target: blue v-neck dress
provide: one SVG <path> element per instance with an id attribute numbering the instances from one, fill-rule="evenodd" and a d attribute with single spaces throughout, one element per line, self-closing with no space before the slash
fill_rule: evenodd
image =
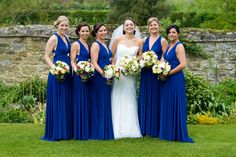
<path id="1" fill-rule="evenodd" d="M 153 137 L 158 137 L 159 135 L 160 115 L 160 95 L 161 95 L 160 91 L 160 87 L 161 81 L 158 80 L 156 74 L 155 76 L 152 72 L 152 68 L 143 68 L 141 72 L 140 84 L 138 102 L 139 120 L 141 132 L 143 136 L 147 135 Z M 160 61 L 162 54 L 161 36 L 159 36 L 150 49 L 149 45 L 150 37 L 147 37 L 144 43 L 143 49 L 143 53 L 150 50 L 154 51 Z"/>
<path id="2" fill-rule="evenodd" d="M 67 75 L 65 80 L 62 82 L 58 81 L 55 76 L 54 76 L 50 73 L 49 72 L 48 78 L 46 102 L 46 117 L 45 134 L 43 138 L 41 139 L 51 141 L 64 140 L 71 139 L 73 135 L 72 125 L 73 121 L 72 114 L 72 100 L 71 96 L 72 86 L 72 78 L 71 73 Z M 70 50 L 70 44 L 66 36 L 65 37 L 67 44 L 66 44 L 58 34 L 55 34 L 58 40 L 56 50 L 54 50 L 55 56 L 54 54 L 53 63 L 57 61 L 62 61 L 66 63 L 70 66 L 70 60 L 69 56 Z"/>
<path id="3" fill-rule="evenodd" d="M 91 83 L 91 102 L 92 100 L 91 107 L 91 135 L 90 139 L 101 140 L 107 140 L 114 139 L 113 127 L 112 123 L 111 106 L 111 86 L 106 84 L 106 78 L 104 78 L 101 74 L 96 71 Z M 110 64 L 110 59 L 112 55 L 111 51 L 107 48 L 104 47 L 100 42 L 96 41 L 97 42 L 99 46 L 98 64 L 102 70 L 105 66 Z"/>
<path id="4" fill-rule="evenodd" d="M 73 99 L 73 124 L 74 139 L 79 140 L 85 140 L 89 139 L 89 104 L 89 79 L 88 82 L 83 82 L 80 77 L 75 72 L 73 75 L 73 95 L 72 93 Z M 76 55 L 76 63 L 78 63 L 80 61 L 90 61 L 90 55 L 88 51 L 82 43 L 79 40 L 77 41 L 80 46 L 80 51 L 79 55 Z"/>
<path id="5" fill-rule="evenodd" d="M 162 99 L 161 100 L 160 121 L 160 131 L 159 138 L 163 140 L 179 141 L 184 142 L 193 142 L 193 141 L 188 135 L 186 120 L 187 120 L 187 112 L 186 99 L 185 80 L 183 70 L 179 71 L 179 72 L 167 77 L 167 79 L 162 83 L 161 94 Z M 164 54 L 164 57 L 167 62 L 168 61 L 171 66 L 171 70 L 177 67 L 180 63 L 176 55 L 176 48 L 178 44 L 183 44 L 179 42 L 169 51 L 169 46 Z"/>

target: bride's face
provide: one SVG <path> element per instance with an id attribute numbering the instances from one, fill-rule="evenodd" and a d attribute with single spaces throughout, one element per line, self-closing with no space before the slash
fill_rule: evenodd
<path id="1" fill-rule="evenodd" d="M 133 21 L 129 20 L 126 20 L 124 24 L 124 29 L 125 33 L 129 34 L 133 34 L 135 30 L 135 23 L 134 25 Z"/>
<path id="2" fill-rule="evenodd" d="M 157 22 L 158 21 L 153 21 L 148 25 L 148 29 L 150 33 L 150 34 L 154 34 L 159 33 L 159 28 L 160 30 L 159 25 Z"/>
<path id="3" fill-rule="evenodd" d="M 102 40 L 106 39 L 107 33 L 107 28 L 105 26 L 101 26 L 97 32 L 96 34 L 98 39 L 102 39 Z"/>

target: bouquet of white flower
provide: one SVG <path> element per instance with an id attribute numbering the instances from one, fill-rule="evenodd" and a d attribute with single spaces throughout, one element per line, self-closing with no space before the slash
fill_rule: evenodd
<path id="1" fill-rule="evenodd" d="M 82 81 L 85 82 L 94 75 L 95 70 L 94 67 L 90 62 L 86 61 L 79 61 L 77 64 L 76 74 L 80 76 Z"/>
<path id="2" fill-rule="evenodd" d="M 51 74 L 56 76 L 57 80 L 61 82 L 65 80 L 66 73 L 67 74 L 71 73 L 70 72 L 70 68 L 67 64 L 67 63 L 60 61 L 56 61 L 53 66 L 52 66 L 50 70 Z"/>
<path id="3" fill-rule="evenodd" d="M 147 51 L 143 53 L 142 56 L 142 57 L 139 63 L 140 63 L 141 68 L 145 67 L 150 68 L 154 65 L 155 65 L 158 60 L 157 56 L 154 51 Z"/>
<path id="4" fill-rule="evenodd" d="M 115 65 L 110 64 L 110 65 L 105 66 L 104 69 L 104 76 L 107 80 L 107 84 L 109 85 L 113 84 L 112 83 L 113 78 L 119 79 L 120 77 L 120 69 Z"/>
<path id="5" fill-rule="evenodd" d="M 154 74 L 161 75 L 159 74 L 167 75 L 171 69 L 171 68 L 170 64 L 166 61 L 158 61 L 157 64 L 156 64 L 152 67 L 152 71 Z M 158 78 L 159 80 L 159 77 Z"/>
<path id="6" fill-rule="evenodd" d="M 140 70 L 141 68 L 139 63 L 138 62 L 137 58 L 134 56 L 123 56 L 120 61 L 119 64 L 121 67 L 121 73 L 125 75 L 131 75 L 133 76 L 138 74 L 138 72 L 139 74 L 141 70 Z"/>

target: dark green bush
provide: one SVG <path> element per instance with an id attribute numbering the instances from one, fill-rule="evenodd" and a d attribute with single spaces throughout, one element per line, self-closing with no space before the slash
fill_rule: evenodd
<path id="1" fill-rule="evenodd" d="M 22 110 L 26 111 L 30 111 L 31 109 L 35 107 L 37 98 L 36 98 L 32 95 L 27 95 L 23 96 L 23 97 L 20 101 Z"/>
<path id="2" fill-rule="evenodd" d="M 32 117 L 31 117 L 27 111 L 23 111 L 18 109 L 14 109 L 13 108 L 5 110 L 0 110 L 0 123 L 28 123 L 33 121 Z"/>
<path id="3" fill-rule="evenodd" d="M 212 85 L 208 82 L 202 78 L 199 77 L 188 72 L 185 72 L 186 84 L 187 104 L 188 114 L 191 115 L 189 114 L 205 113 L 210 112 L 212 115 L 213 116 L 228 115 L 230 112 L 229 108 L 226 108 L 224 103 L 218 102 L 212 88 Z"/>
<path id="4" fill-rule="evenodd" d="M 230 108 L 234 106 L 235 103 L 236 105 L 236 80 L 235 80 L 231 78 L 227 78 L 218 84 L 214 86 L 213 85 L 213 90 L 214 94 L 216 97 L 216 101 L 220 103 L 222 103 L 224 104 L 226 108 Z"/>
<path id="5" fill-rule="evenodd" d="M 105 23 L 107 22 L 107 18 L 108 10 L 43 10 L 45 11 L 41 11 L 33 12 L 30 14 L 26 16 L 22 16 L 17 23 L 25 25 L 28 24 L 53 24 L 57 17 L 61 15 L 64 15 L 68 17 L 70 22 L 70 25 L 78 25 L 78 23 L 82 22 L 86 22 L 90 24 L 94 24 L 98 22 L 101 23 Z"/>
<path id="6" fill-rule="evenodd" d="M 7 85 L 3 84 L 0 80 L 0 108 L 2 108 L 7 107 L 10 103 L 17 102 L 20 98 L 19 91 L 20 93 L 20 91 L 17 85 Z"/>

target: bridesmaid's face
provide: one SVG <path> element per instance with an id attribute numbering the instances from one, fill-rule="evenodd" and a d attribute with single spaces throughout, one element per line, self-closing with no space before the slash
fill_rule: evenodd
<path id="1" fill-rule="evenodd" d="M 68 31 L 69 25 L 68 21 L 64 21 L 60 22 L 57 26 L 57 30 L 60 34 L 64 34 Z"/>
<path id="2" fill-rule="evenodd" d="M 151 35 L 152 34 L 159 33 L 159 28 L 160 28 L 158 23 L 156 21 L 152 21 L 148 26 L 148 29 Z"/>
<path id="3" fill-rule="evenodd" d="M 172 40 L 170 41 L 177 40 L 179 36 L 179 34 L 176 30 L 175 28 L 171 28 L 168 33 L 168 39 Z"/>
<path id="4" fill-rule="evenodd" d="M 133 21 L 129 20 L 126 20 L 124 24 L 124 31 L 128 34 L 133 34 L 133 33 L 135 30 L 135 23 L 134 25 Z"/>
<path id="5" fill-rule="evenodd" d="M 101 26 L 97 32 L 96 34 L 98 39 L 102 39 L 102 40 L 106 39 L 107 33 L 107 28 L 105 26 Z"/>
<path id="6" fill-rule="evenodd" d="M 81 28 L 79 32 L 80 38 L 84 39 L 82 40 L 87 40 L 88 36 L 89 38 L 90 32 L 89 27 L 88 26 L 85 26 L 81 27 Z"/>

